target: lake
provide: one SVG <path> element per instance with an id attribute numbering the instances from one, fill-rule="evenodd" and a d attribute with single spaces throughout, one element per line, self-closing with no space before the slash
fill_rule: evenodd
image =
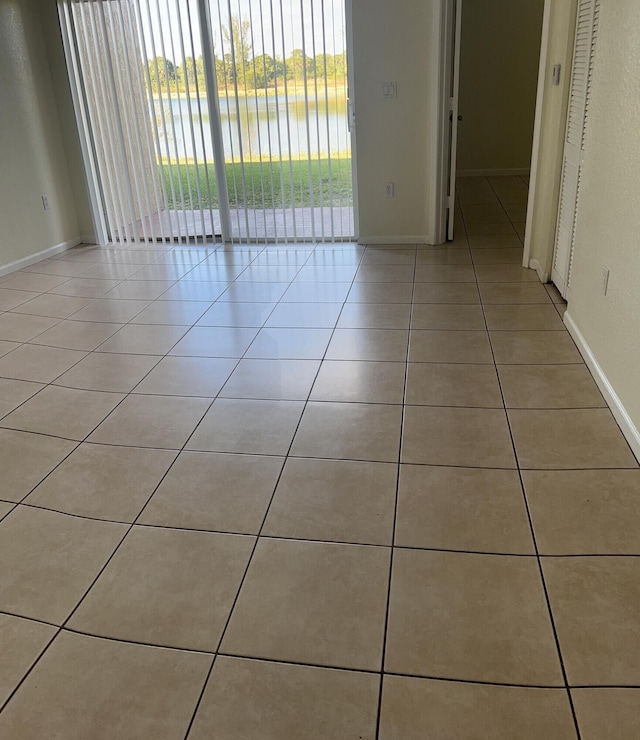
<path id="1" fill-rule="evenodd" d="M 304 95 L 289 96 L 288 101 L 281 95 L 249 97 L 220 97 L 220 105 L 225 155 L 226 161 L 239 160 L 241 148 L 244 160 L 259 161 L 261 151 L 263 160 L 269 160 L 269 149 L 274 159 L 285 158 L 326 158 L 330 151 L 333 157 L 350 155 L 350 135 L 348 128 L 346 100 L 343 95 L 308 101 L 309 121 L 308 127 Z M 196 159 L 200 161 L 214 161 L 209 120 L 208 99 L 182 96 L 169 100 L 156 98 L 151 101 L 159 136 L 159 145 L 163 158 Z M 194 135 L 190 132 L 189 117 L 193 119 Z"/>

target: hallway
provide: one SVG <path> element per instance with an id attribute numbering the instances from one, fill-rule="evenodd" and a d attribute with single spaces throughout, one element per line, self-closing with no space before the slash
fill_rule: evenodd
<path id="1" fill-rule="evenodd" d="M 640 506 L 640 469 L 562 321 L 563 299 L 521 265 L 526 182 L 520 178 L 460 180 L 457 240 L 443 247 L 322 245 L 77 248 L 0 279 L 0 636 L 9 649 L 0 663 L 0 736 L 13 739 L 272 740 L 615 740 L 640 736 Z"/>

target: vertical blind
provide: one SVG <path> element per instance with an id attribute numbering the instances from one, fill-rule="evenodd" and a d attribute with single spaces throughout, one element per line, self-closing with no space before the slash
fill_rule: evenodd
<path id="1" fill-rule="evenodd" d="M 120 241 L 206 240 L 218 235 L 229 241 L 295 241 L 352 238 L 354 231 L 351 143 L 347 112 L 347 56 L 344 0 L 63 0 L 59 6 L 78 119 L 86 138 L 85 155 L 109 238 Z"/>

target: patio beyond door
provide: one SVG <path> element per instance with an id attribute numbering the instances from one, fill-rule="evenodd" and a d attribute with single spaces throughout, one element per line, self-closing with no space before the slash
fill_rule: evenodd
<path id="1" fill-rule="evenodd" d="M 68 62 L 98 228 L 104 240 L 123 241 L 183 240 L 266 241 L 315 241 L 353 238 L 355 232 L 351 155 L 353 134 L 348 121 L 348 74 L 345 0 L 64 0 L 60 5 Z"/>

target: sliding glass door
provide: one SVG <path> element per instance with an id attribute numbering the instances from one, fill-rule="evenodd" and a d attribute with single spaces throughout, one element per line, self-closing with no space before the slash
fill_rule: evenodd
<path id="1" fill-rule="evenodd" d="M 221 236 L 226 241 L 294 241 L 351 238 L 355 235 L 351 156 L 347 101 L 347 44 L 345 0 L 64 0 L 59 6 L 79 124 L 85 136 L 85 155 L 96 202 L 108 239 L 120 241 L 203 240 Z"/>

